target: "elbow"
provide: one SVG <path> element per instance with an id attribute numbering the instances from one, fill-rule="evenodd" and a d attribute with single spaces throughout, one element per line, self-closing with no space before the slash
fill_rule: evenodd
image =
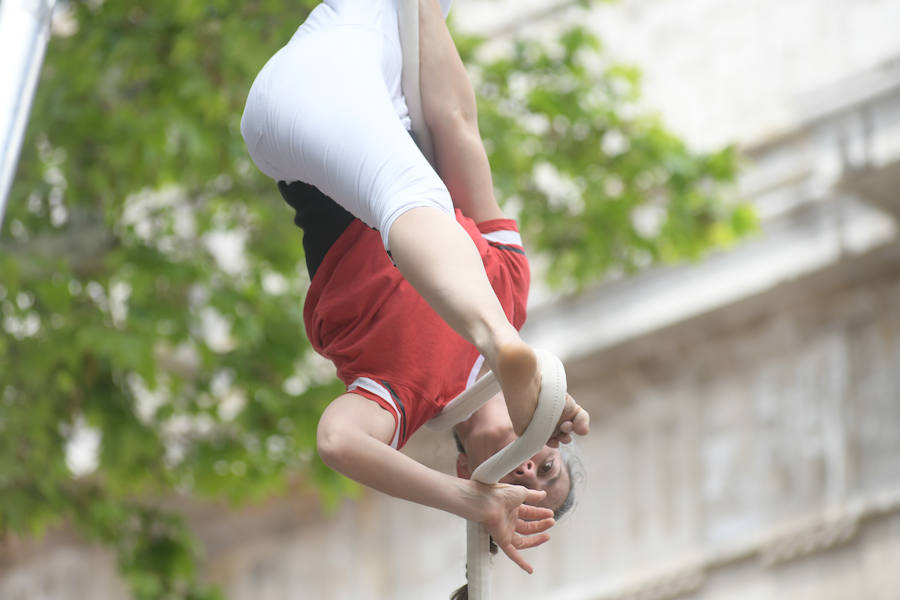
<path id="1" fill-rule="evenodd" d="M 343 471 L 342 466 L 346 464 L 351 444 L 348 443 L 350 437 L 347 433 L 346 428 L 334 419 L 329 419 L 326 414 L 319 422 L 316 435 L 317 451 L 322 461 L 331 468 L 338 471 Z"/>
<path id="2" fill-rule="evenodd" d="M 424 113 L 426 127 L 436 135 L 446 134 L 457 135 L 463 132 L 471 132 L 478 136 L 478 125 L 476 112 L 461 104 L 449 102 Z"/>

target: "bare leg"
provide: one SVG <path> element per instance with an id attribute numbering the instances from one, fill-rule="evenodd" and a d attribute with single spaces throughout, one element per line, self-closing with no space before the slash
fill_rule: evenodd
<path id="1" fill-rule="evenodd" d="M 393 257 L 406 278 L 452 328 L 477 347 L 501 382 L 514 431 L 520 435 L 530 421 L 536 405 L 540 382 L 536 357 L 507 319 L 488 281 L 481 258 L 470 238 L 455 221 L 436 211 L 416 209 L 398 219 L 392 227 L 389 239 Z M 475 95 L 462 62 L 445 23 L 438 0 L 419 0 L 420 77 L 424 117 L 434 143 L 437 170 L 449 190 L 455 207 L 477 222 L 504 217 L 494 197 L 489 163 L 479 134 Z"/>
<path id="2" fill-rule="evenodd" d="M 481 258 L 474 244 L 465 231 L 457 222 L 436 208 L 420 207 L 407 211 L 394 222 L 388 235 L 393 258 L 404 277 L 457 333 L 476 346 L 500 380 L 515 432 L 520 435 L 529 422 L 536 406 L 540 380 L 536 356 L 529 346 L 522 341 L 517 331 L 509 322 L 487 278 Z"/>

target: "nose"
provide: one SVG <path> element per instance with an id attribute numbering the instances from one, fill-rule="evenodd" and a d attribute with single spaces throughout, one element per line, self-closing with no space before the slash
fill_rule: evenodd
<path id="1" fill-rule="evenodd" d="M 534 471 L 535 466 L 533 460 L 527 460 L 519 465 L 515 470 L 516 474 L 521 475 Z"/>
<path id="2" fill-rule="evenodd" d="M 531 460 L 527 460 L 519 465 L 514 471 L 513 473 L 516 479 L 527 486 L 529 484 L 536 485 L 536 476 L 535 463 Z"/>

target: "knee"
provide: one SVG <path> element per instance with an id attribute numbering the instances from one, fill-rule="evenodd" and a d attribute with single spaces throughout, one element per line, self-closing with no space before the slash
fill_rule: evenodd
<path id="1" fill-rule="evenodd" d="M 451 197 L 445 186 L 435 174 L 437 183 L 430 188 L 420 187 L 418 193 L 410 194 L 405 201 L 397 202 L 392 211 L 386 216 L 381 226 L 382 241 L 386 250 L 390 253 L 398 234 L 402 239 L 413 240 L 412 244 L 418 248 L 422 247 L 417 245 L 423 243 L 423 232 L 430 232 L 441 231 L 446 219 L 453 227 L 457 226 Z M 415 210 L 422 208 L 433 208 L 440 212 Z M 397 257 L 392 257 L 395 262 Z"/>

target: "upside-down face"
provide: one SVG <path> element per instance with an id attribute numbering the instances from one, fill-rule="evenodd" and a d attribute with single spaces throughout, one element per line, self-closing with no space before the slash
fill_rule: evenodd
<path id="1" fill-rule="evenodd" d="M 457 459 L 457 475 L 468 479 L 477 467 L 488 458 L 516 439 L 504 405 L 500 404 L 500 409 L 492 411 L 488 405 L 485 413 L 473 415 L 474 421 L 469 423 L 470 426 L 457 429 L 464 452 L 459 453 Z M 500 479 L 501 483 L 520 485 L 533 489 L 547 491 L 547 496 L 538 504 L 556 511 L 568 496 L 571 485 L 569 472 L 561 457 L 559 449 L 545 445 L 539 452 Z"/>
<path id="2" fill-rule="evenodd" d="M 502 478 L 499 482 L 520 485 L 533 489 L 546 491 L 547 495 L 539 504 L 555 511 L 560 507 L 568 495 L 571 485 L 569 472 L 564 463 L 558 449 L 546 446 L 530 459 L 522 463 L 514 470 Z"/>

